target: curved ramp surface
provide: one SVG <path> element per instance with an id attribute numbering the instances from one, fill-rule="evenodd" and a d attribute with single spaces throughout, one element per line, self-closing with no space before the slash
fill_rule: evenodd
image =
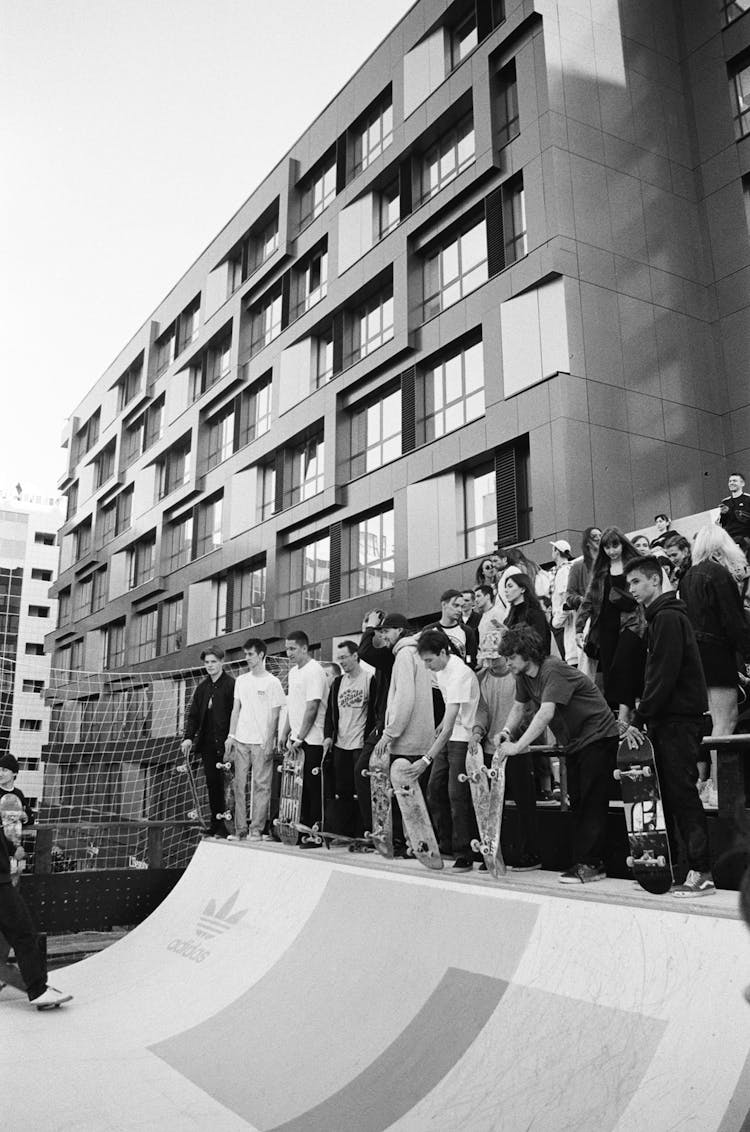
<path id="1" fill-rule="evenodd" d="M 277 849 L 203 842 L 183 878 L 161 907 L 123 942 L 56 975 L 56 981 L 77 996 L 71 1007 L 44 1015 L 30 1010 L 23 999 L 7 989 L 0 1000 L 6 1038 L 0 1050 L 5 1113 L 14 1110 L 36 1127 L 52 1130 L 199 1129 L 301 1132 L 458 1132 L 606 1132 L 614 1130 L 737 1132 L 750 1126 L 750 1010 L 741 993 L 750 973 L 750 937 L 740 920 L 678 906 L 673 910 L 554 895 L 479 879 L 469 883 L 408 871 Z"/>

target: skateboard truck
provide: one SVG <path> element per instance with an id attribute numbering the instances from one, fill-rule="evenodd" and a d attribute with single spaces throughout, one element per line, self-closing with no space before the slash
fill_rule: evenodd
<path id="1" fill-rule="evenodd" d="M 615 769 L 613 773 L 615 780 L 619 781 L 624 778 L 634 781 L 638 781 L 642 778 L 648 778 L 653 776 L 653 771 L 648 765 L 641 767 L 635 767 L 630 770 Z"/>

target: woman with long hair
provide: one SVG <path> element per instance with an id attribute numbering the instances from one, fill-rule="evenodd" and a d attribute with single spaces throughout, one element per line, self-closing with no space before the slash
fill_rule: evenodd
<path id="1" fill-rule="evenodd" d="M 692 565 L 680 579 L 680 593 L 696 635 L 707 687 L 713 735 L 731 735 L 734 731 L 738 716 L 737 692 L 739 663 L 750 659 L 750 625 L 743 607 L 742 593 L 748 572 L 747 562 L 742 551 L 720 526 L 710 524 L 697 531 L 692 551 Z M 705 805 L 716 806 L 716 754 L 712 751 L 710 778 L 708 772 L 708 762 L 698 764 L 701 794 Z"/>
<path id="2" fill-rule="evenodd" d="M 497 593 L 498 574 L 496 566 L 492 558 L 486 556 L 480 562 L 476 570 L 476 585 L 491 585 Z"/>
<path id="3" fill-rule="evenodd" d="M 646 657 L 645 640 L 645 618 L 641 608 L 630 595 L 624 570 L 630 562 L 641 557 L 632 543 L 619 528 L 612 526 L 603 530 L 598 551 L 592 567 L 587 590 L 576 617 L 576 631 L 582 635 L 586 621 L 590 621 L 587 649 L 589 653 L 598 647 L 605 699 L 617 713 L 620 721 L 629 723 L 638 697 L 642 691 Z M 583 647 L 582 636 L 578 640 L 579 646 Z"/>
<path id="4" fill-rule="evenodd" d="M 578 610 L 584 599 L 594 561 L 598 552 L 601 538 L 601 529 L 596 526 L 588 526 L 583 532 L 581 544 L 581 556 L 573 561 L 568 577 L 564 608 L 571 610 Z"/>
<path id="5" fill-rule="evenodd" d="M 542 641 L 546 654 L 550 653 L 551 630 L 540 601 L 536 594 L 533 581 L 523 572 L 506 577 L 505 586 L 505 599 L 509 606 L 509 610 L 505 623 L 507 628 L 516 627 L 521 624 L 526 624 L 538 633 Z"/>

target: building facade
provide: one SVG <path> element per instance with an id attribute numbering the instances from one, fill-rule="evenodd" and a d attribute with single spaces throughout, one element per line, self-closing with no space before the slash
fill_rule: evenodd
<path id="1" fill-rule="evenodd" d="M 11 753 L 19 760 L 20 768 L 17 784 L 35 807 L 41 793 L 43 775 L 42 748 L 49 736 L 50 711 L 47 701 L 50 673 L 50 656 L 45 653 L 45 636 L 56 623 L 57 603 L 48 594 L 56 579 L 58 559 L 57 534 L 64 517 L 59 500 L 17 491 L 0 490 L 0 672 L 2 676 L 2 701 L 0 705 L 0 754 Z"/>
<path id="2" fill-rule="evenodd" d="M 688 515 L 717 505 L 729 469 L 748 456 L 750 321 L 750 22 L 745 3 L 710 0 L 618 3 L 604 0 L 419 0 L 190 268 L 74 411 L 65 432 L 67 513 L 61 536 L 58 625 L 48 640 L 57 667 L 70 670 L 187 668 L 209 640 L 237 650 L 251 628 L 278 649 L 290 627 L 302 625 L 325 653 L 334 638 L 358 632 L 364 612 L 377 605 L 427 617 L 445 586 L 471 584 L 478 563 L 498 538 L 545 561 L 551 538 L 576 540 L 589 523 L 649 526 L 656 511 Z"/>

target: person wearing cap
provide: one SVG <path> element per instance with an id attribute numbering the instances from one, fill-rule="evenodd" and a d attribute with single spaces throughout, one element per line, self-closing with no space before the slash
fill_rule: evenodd
<path id="1" fill-rule="evenodd" d="M 0 825 L 0 933 L 13 949 L 20 973 L 24 981 L 30 1004 L 39 1009 L 44 1009 L 70 1001 L 70 996 L 48 985 L 46 957 L 34 927 L 27 907 L 14 881 L 13 862 L 18 859 L 19 850 L 10 840 Z M 13 784 L 20 765 L 12 754 L 8 753 L 0 757 L 0 796 L 16 795 L 24 805 L 25 797 Z"/>
<path id="2" fill-rule="evenodd" d="M 552 610 L 551 627 L 561 656 L 567 663 L 578 666 L 578 648 L 575 637 L 575 621 L 573 611 L 564 607 L 568 587 L 570 571 L 573 557 L 570 544 L 567 540 L 559 539 L 551 543 L 553 560 L 556 566 L 550 593 Z"/>

